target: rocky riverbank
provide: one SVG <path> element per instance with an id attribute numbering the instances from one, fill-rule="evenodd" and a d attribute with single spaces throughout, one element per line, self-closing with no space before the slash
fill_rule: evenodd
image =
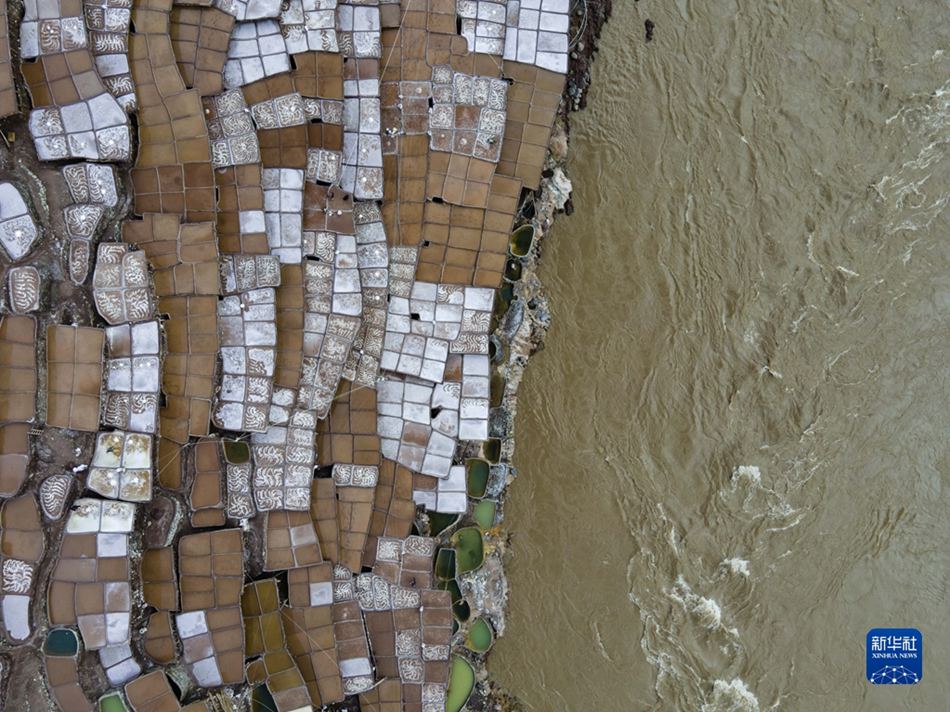
<path id="1" fill-rule="evenodd" d="M 499 499 L 499 511 L 495 527 L 489 532 L 483 565 L 477 571 L 458 576 L 461 591 L 471 610 L 472 619 L 482 618 L 490 621 L 497 635 L 504 635 L 508 588 L 504 570 L 509 532 L 517 529 L 518 523 L 504 521 L 504 503 L 508 488 L 518 474 L 512 463 L 516 443 L 515 436 L 519 387 L 532 355 L 542 349 L 551 320 L 543 284 L 537 274 L 546 236 L 558 213 L 572 213 L 571 184 L 567 171 L 571 113 L 584 108 L 590 80 L 590 68 L 595 58 L 600 33 L 612 10 L 612 0 L 588 0 L 577 4 L 572 21 L 572 46 L 568 79 L 551 139 L 541 187 L 524 201 L 516 228 L 530 226 L 534 235 L 530 248 L 515 268 L 520 277 L 509 282 L 511 293 L 507 309 L 499 319 L 493 337 L 495 370 L 504 377 L 504 391 L 498 406 L 492 410 L 490 435 L 501 442 L 499 464 L 492 467 L 487 493 Z M 520 710 L 521 704 L 491 679 L 485 667 L 486 656 L 466 651 L 476 671 L 476 686 L 466 708 L 482 711 Z"/>

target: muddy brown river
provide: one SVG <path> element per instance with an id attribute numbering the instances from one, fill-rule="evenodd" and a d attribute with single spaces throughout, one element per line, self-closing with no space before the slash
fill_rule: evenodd
<path id="1" fill-rule="evenodd" d="M 945 1 L 826 0 L 783 2 L 617 0 L 594 67 L 589 109 L 573 118 L 571 173 L 576 211 L 546 236 L 541 270 L 554 320 L 545 349 L 530 364 L 519 401 L 517 479 L 505 512 L 512 539 L 509 625 L 489 668 L 531 710 L 815 711 L 950 710 L 950 364 L 950 5 Z M 917 627 L 924 635 L 924 676 L 916 686 L 871 686 L 865 679 L 865 634 L 874 627 Z M 645 44 L 642 25 L 648 17 L 657 25 L 653 42 Z"/>

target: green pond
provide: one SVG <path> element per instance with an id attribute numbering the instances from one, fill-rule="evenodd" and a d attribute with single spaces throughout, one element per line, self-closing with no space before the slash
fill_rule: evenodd
<path id="1" fill-rule="evenodd" d="M 458 621 L 463 623 L 469 620 L 471 613 L 471 609 L 468 603 L 464 599 L 453 603 L 452 610 L 454 616 Z"/>
<path id="2" fill-rule="evenodd" d="M 488 530 L 493 527 L 497 506 L 495 501 L 491 500 L 483 500 L 474 507 L 473 514 L 473 519 L 482 530 Z"/>
<path id="3" fill-rule="evenodd" d="M 127 707 L 123 699 L 119 693 L 112 693 L 104 696 L 99 699 L 99 708 L 100 712 L 129 712 Z"/>
<path id="4" fill-rule="evenodd" d="M 453 657 L 446 703 L 446 712 L 458 712 L 463 708 L 471 693 L 475 682 L 475 676 L 474 671 L 470 664 L 462 657 L 455 655 Z"/>
<path id="5" fill-rule="evenodd" d="M 449 591 L 452 596 L 452 602 L 454 604 L 462 600 L 462 595 L 456 579 L 452 579 L 446 581 L 440 582 L 437 587 L 441 590 Z"/>
<path id="6" fill-rule="evenodd" d="M 511 234 L 510 239 L 509 246 L 511 254 L 517 257 L 523 257 L 527 255 L 530 250 L 535 234 L 535 230 L 533 226 L 529 224 L 518 228 Z"/>
<path id="7" fill-rule="evenodd" d="M 485 619 L 477 618 L 470 626 L 467 636 L 466 645 L 475 652 L 482 653 L 486 652 L 491 646 L 493 642 L 493 632 L 491 627 Z"/>
<path id="8" fill-rule="evenodd" d="M 241 464 L 249 462 L 250 458 L 250 450 L 248 444 L 242 441 L 228 440 L 224 440 L 223 445 L 226 460 L 232 464 Z"/>
<path id="9" fill-rule="evenodd" d="M 484 496 L 488 483 L 490 475 L 490 466 L 487 461 L 479 459 L 470 459 L 466 461 L 467 485 L 468 496 L 475 498 L 480 498 Z"/>
<path id="10" fill-rule="evenodd" d="M 52 629 L 47 637 L 44 649 L 47 655 L 62 657 L 71 657 L 78 654 L 79 647 L 78 638 L 73 630 L 64 628 Z"/>
<path id="11" fill-rule="evenodd" d="M 452 600 L 452 609 L 454 621 L 465 622 L 469 619 L 471 612 L 470 605 L 464 600 L 457 580 L 453 579 L 438 582 L 437 587 L 438 589 L 450 592 Z M 453 633 L 457 630 L 457 626 L 453 626 Z"/>
<path id="12" fill-rule="evenodd" d="M 484 554 L 481 530 L 475 527 L 462 528 L 452 536 L 452 541 L 456 551 L 456 570 L 460 573 L 476 570 L 482 565 Z"/>
<path id="13" fill-rule="evenodd" d="M 499 461 L 501 454 L 501 440 L 497 438 L 491 438 L 484 442 L 482 448 L 482 454 L 489 462 L 496 463 Z"/>
<path id="14" fill-rule="evenodd" d="M 435 536 L 453 525 L 458 521 L 458 514 L 451 514 L 435 512 L 429 512 L 430 536 Z"/>
<path id="15" fill-rule="evenodd" d="M 435 569 L 435 574 L 438 579 L 446 581 L 453 579 L 455 575 L 455 569 L 456 555 L 454 549 L 444 548 L 439 550 L 436 558 Z"/>

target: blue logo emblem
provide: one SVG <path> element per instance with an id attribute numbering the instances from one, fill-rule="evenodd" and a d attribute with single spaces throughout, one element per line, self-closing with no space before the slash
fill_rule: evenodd
<path id="1" fill-rule="evenodd" d="M 870 630 L 867 634 L 866 643 L 866 677 L 872 684 L 909 685 L 917 684 L 921 680 L 923 672 L 923 640 L 920 631 L 912 628 L 902 629 L 879 628 Z"/>

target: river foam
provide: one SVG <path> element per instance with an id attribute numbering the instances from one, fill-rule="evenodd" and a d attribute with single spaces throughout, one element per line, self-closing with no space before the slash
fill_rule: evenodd
<path id="1" fill-rule="evenodd" d="M 725 559 L 721 565 L 728 568 L 731 573 L 736 575 L 740 575 L 748 578 L 750 576 L 749 561 L 741 558 L 733 557 L 734 558 Z"/>
<path id="2" fill-rule="evenodd" d="M 702 705 L 702 712 L 759 712 L 760 708 L 758 700 L 743 680 L 736 678 L 729 681 L 718 679 L 714 681 L 710 700 Z"/>
<path id="3" fill-rule="evenodd" d="M 694 593 L 689 585 L 682 576 L 679 576 L 673 588 L 668 591 L 668 596 L 682 606 L 691 616 L 695 620 L 710 631 L 716 631 L 722 628 L 722 609 L 719 603 L 714 599 Z"/>

